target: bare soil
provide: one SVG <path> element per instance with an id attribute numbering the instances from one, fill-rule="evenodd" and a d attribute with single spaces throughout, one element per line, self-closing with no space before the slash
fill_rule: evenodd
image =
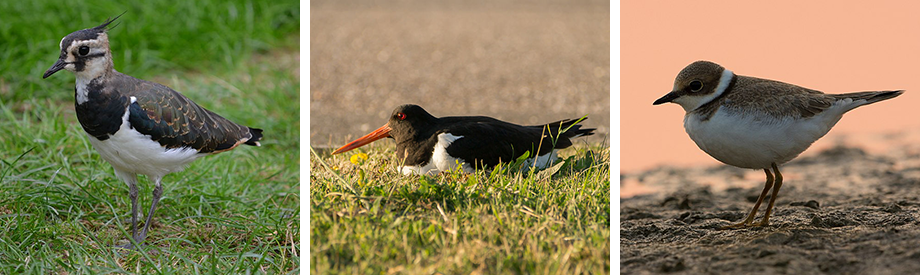
<path id="1" fill-rule="evenodd" d="M 811 156 L 798 158 L 780 168 L 785 178 L 769 226 L 735 230 L 718 230 L 723 226 L 739 222 L 747 215 L 762 190 L 765 177 L 763 172 L 730 167 L 726 165 L 700 168 L 675 168 L 663 167 L 639 173 L 620 175 L 624 183 L 637 183 L 658 191 L 621 200 L 620 257 L 620 272 L 626 274 L 673 273 L 684 274 L 917 274 L 920 270 L 920 151 L 914 145 L 905 145 L 888 153 L 873 155 L 855 147 L 835 147 Z M 756 222 L 762 217 L 765 206 L 761 206 Z M 737 187 L 734 183 L 742 182 L 745 187 Z"/>

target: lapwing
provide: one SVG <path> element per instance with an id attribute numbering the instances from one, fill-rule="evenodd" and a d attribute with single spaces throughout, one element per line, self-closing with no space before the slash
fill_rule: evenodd
<path id="1" fill-rule="evenodd" d="M 197 158 L 230 150 L 241 144 L 259 146 L 263 130 L 239 125 L 203 108 L 173 89 L 160 84 L 135 78 L 115 71 L 107 33 L 109 25 L 121 16 L 120 15 L 95 27 L 76 31 L 66 36 L 60 41 L 60 57 L 42 76 L 46 78 L 63 69 L 73 72 L 76 76 L 75 99 L 75 109 L 78 119 L 90 142 L 104 160 L 111 164 L 117 177 L 126 182 L 130 189 L 132 238 L 137 245 L 143 243 L 162 193 L 161 179 L 167 174 L 180 171 Z M 155 183 L 152 202 L 142 230 L 138 231 L 137 174 L 145 175 Z M 135 247 L 130 241 L 124 248 Z"/>
<path id="2" fill-rule="evenodd" d="M 468 173 L 478 169 L 489 169 L 501 163 L 515 161 L 527 152 L 532 156 L 526 163 L 540 169 L 548 167 L 556 158 L 556 151 L 572 146 L 571 139 L 580 136 L 592 135 L 595 129 L 581 129 L 580 120 L 568 119 L 536 126 L 521 126 L 489 117 L 481 116 L 447 117 L 434 117 L 420 106 L 408 104 L 399 106 L 392 112 L 387 124 L 372 132 L 335 150 L 333 154 L 346 152 L 383 138 L 393 138 L 397 147 L 396 154 L 402 165 L 399 169 L 403 174 L 436 174 L 442 171 L 455 170 L 459 168 Z"/>

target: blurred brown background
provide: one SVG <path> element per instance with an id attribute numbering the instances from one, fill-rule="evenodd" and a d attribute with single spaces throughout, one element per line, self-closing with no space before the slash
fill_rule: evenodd
<path id="1" fill-rule="evenodd" d="M 310 131 L 311 145 L 317 147 L 339 146 L 385 124 L 390 113 L 396 106 L 408 103 L 418 104 L 436 116 L 484 115 L 519 124 L 537 124 L 587 115 L 591 118 L 583 124 L 599 129 L 589 142 L 609 142 L 610 78 L 610 3 L 606 1 L 478 1 L 449 2 L 415 0 L 411 1 L 370 1 L 358 3 L 330 1 L 311 1 L 310 44 Z"/>

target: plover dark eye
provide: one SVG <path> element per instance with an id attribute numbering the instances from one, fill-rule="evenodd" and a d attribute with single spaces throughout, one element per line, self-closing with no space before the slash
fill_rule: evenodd
<path id="1" fill-rule="evenodd" d="M 78 54 L 82 56 L 87 55 L 89 52 L 89 47 L 87 46 L 80 46 L 78 50 Z"/>
<path id="2" fill-rule="evenodd" d="M 703 85 L 702 85 L 701 81 L 695 80 L 690 83 L 689 87 L 692 93 L 693 92 L 698 92 L 702 89 Z"/>

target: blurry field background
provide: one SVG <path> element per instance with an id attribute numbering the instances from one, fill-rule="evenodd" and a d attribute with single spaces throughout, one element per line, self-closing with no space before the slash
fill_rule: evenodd
<path id="1" fill-rule="evenodd" d="M 299 105 L 299 6 L 297 2 L 227 1 L 147 1 L 132 3 L 117 1 L 38 1 L 0 1 L 0 130 L 0 274 L 165 273 L 296 273 L 299 269 Z M 58 59 L 60 38 L 76 30 L 93 27 L 124 12 L 109 34 L 116 70 L 143 79 L 158 82 L 174 88 L 204 107 L 238 123 L 264 129 L 263 147 L 244 147 L 198 160 L 183 172 L 164 177 L 164 193 L 144 249 L 128 251 L 112 248 L 130 236 L 128 188 L 90 145 L 74 114 L 74 75 L 64 70 L 45 80 L 40 75 Z M 141 176 L 140 199 L 143 218 L 149 206 L 152 184 Z"/>
<path id="2" fill-rule="evenodd" d="M 610 269 L 609 73 L 610 7 L 607 1 L 461 1 L 449 2 L 414 0 L 407 1 L 311 2 L 310 98 L 311 160 L 311 269 L 312 273 L 439 274 L 604 274 Z M 404 176 L 396 172 L 395 146 L 389 138 L 342 155 L 330 156 L 328 151 L 383 125 L 394 108 L 405 103 L 417 103 L 436 116 L 484 115 L 515 123 L 531 125 L 588 115 L 585 128 L 597 128 L 596 135 L 574 140 L 577 145 L 560 153 L 564 161 L 534 175 L 516 169 L 481 171 L 472 174 L 444 173 L 434 176 Z"/>
<path id="3" fill-rule="evenodd" d="M 311 79 L 310 86 L 311 145 L 317 147 L 339 146 L 385 124 L 389 115 L 399 105 L 414 102 L 436 116 L 484 115 L 515 123 L 531 125 L 590 115 L 584 125 L 599 129 L 588 141 L 601 142 L 609 134 L 610 62 L 609 1 L 473 1 L 451 2 L 413 0 L 409 1 L 311 1 Z"/>

